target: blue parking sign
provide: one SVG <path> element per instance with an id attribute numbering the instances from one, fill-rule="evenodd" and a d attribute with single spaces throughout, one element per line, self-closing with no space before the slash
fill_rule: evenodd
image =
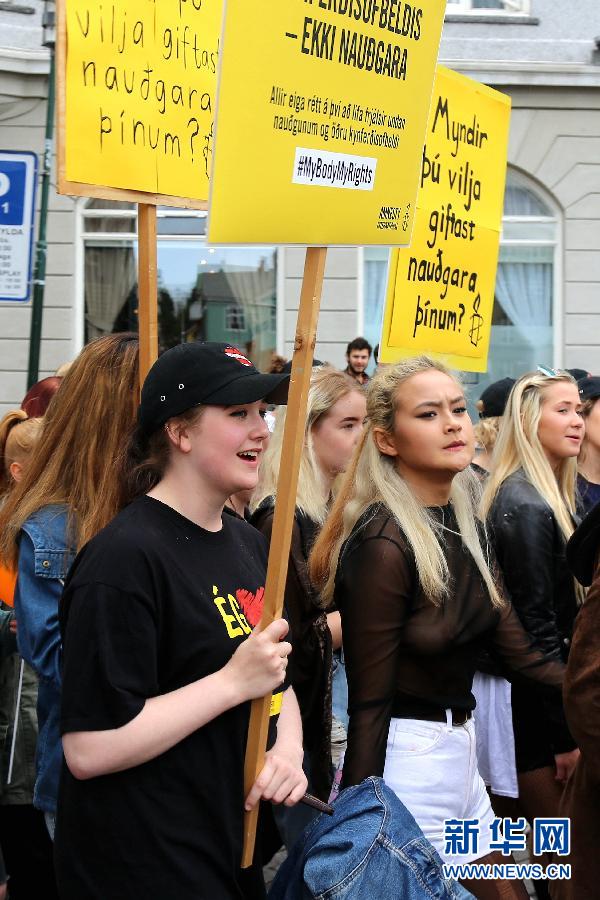
<path id="1" fill-rule="evenodd" d="M 1 167 L 0 174 L 0 225 L 23 225 L 26 179 L 26 162 L 7 160 Z"/>
<path id="2" fill-rule="evenodd" d="M 29 152 L 0 151 L 0 301 L 26 301 L 30 299 L 34 219 L 37 172 L 37 156 Z"/>

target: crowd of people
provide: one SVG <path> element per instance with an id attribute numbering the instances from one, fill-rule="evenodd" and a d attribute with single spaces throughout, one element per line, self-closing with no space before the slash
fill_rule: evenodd
<path id="1" fill-rule="evenodd" d="M 116 900 L 135 897 L 258 898 L 266 896 L 262 868 L 282 845 L 292 854 L 318 815 L 305 792 L 336 806 L 355 786 L 373 783 L 394 792 L 428 851 L 416 861 L 425 897 L 527 898 L 522 880 L 464 878 L 457 885 L 441 871 L 441 863 L 503 863 L 493 823 L 572 816 L 571 880 L 535 882 L 538 900 L 590 900 L 595 895 L 600 757 L 599 571 L 594 570 L 600 540 L 600 379 L 586 372 L 545 369 L 490 384 L 478 400 L 479 422 L 472 424 L 458 375 L 428 356 L 379 365 L 367 376 L 373 350 L 362 336 L 348 343 L 345 371 L 316 361 L 311 377 L 282 618 L 262 629 L 260 622 L 282 451 L 291 364 L 277 357 L 269 373 L 260 373 L 242 352 L 226 344 L 186 343 L 162 353 L 139 388 L 137 336 L 117 333 L 91 342 L 61 377 L 42 381 L 0 424 L 0 733 L 4 763 L 0 800 L 0 842 L 5 859 L 0 897 Z M 265 763 L 249 794 L 244 796 L 244 764 L 250 701 L 273 692 Z M 240 869 L 244 811 L 260 806 L 254 864 Z M 447 842 L 447 822 L 478 822 L 478 845 L 460 853 Z M 277 897 L 307 896 L 280 886 L 297 878 L 296 868 L 281 869 Z M 426 865 L 439 875 L 438 893 L 427 892 Z M 549 853 L 539 856 L 542 874 L 553 860 Z"/>

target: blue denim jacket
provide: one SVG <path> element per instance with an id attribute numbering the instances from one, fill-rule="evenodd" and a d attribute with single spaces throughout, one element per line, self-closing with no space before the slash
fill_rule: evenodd
<path id="1" fill-rule="evenodd" d="M 360 784 L 343 790 L 335 803 L 335 812 L 332 817 L 322 814 L 307 829 L 279 870 L 269 894 L 269 900 L 348 900 L 385 897 L 413 900 L 465 900 L 473 896 L 457 883 L 443 877 L 441 859 L 422 833 L 413 817 L 395 794 L 380 778 L 369 777 Z"/>
<path id="2" fill-rule="evenodd" d="M 62 505 L 49 505 L 36 512 L 24 523 L 20 537 L 18 571 L 14 602 L 17 621 L 17 640 L 20 653 L 39 676 L 37 708 L 39 733 L 36 758 L 37 774 L 34 792 L 34 805 L 45 812 L 55 813 L 62 760 L 62 745 L 59 726 L 61 677 L 60 670 L 60 636 L 58 610 L 63 581 L 75 555 L 74 551 L 67 546 L 67 510 Z"/>

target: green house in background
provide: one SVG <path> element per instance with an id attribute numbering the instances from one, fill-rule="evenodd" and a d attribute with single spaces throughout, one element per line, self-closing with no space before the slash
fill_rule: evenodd
<path id="1" fill-rule="evenodd" d="M 274 266 L 269 268 L 262 261 L 257 269 L 229 266 L 227 271 L 199 271 L 195 290 L 188 306 L 188 340 L 199 339 L 231 343 L 246 353 L 260 369 L 265 370 L 269 368 L 272 351 L 276 344 L 276 274 Z"/>

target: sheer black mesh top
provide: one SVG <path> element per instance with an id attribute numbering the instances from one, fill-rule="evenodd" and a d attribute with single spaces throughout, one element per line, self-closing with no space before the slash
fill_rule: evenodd
<path id="1" fill-rule="evenodd" d="M 471 690 L 477 659 L 487 646 L 513 670 L 548 685 L 561 685 L 565 666 L 547 660 L 532 646 L 509 602 L 500 611 L 493 604 L 474 560 L 462 542 L 452 505 L 430 510 L 440 524 L 450 576 L 449 594 L 440 606 L 434 605 L 424 593 L 417 576 L 414 555 L 396 521 L 384 506 L 374 506 L 365 512 L 342 548 L 336 577 L 335 602 L 341 612 L 349 691 L 350 722 L 343 785 L 356 784 L 369 775 L 383 775 L 389 722 L 392 716 L 411 717 L 411 709 L 419 709 L 421 719 L 429 706 L 436 713 L 445 708 L 470 711 L 476 705 Z"/>

